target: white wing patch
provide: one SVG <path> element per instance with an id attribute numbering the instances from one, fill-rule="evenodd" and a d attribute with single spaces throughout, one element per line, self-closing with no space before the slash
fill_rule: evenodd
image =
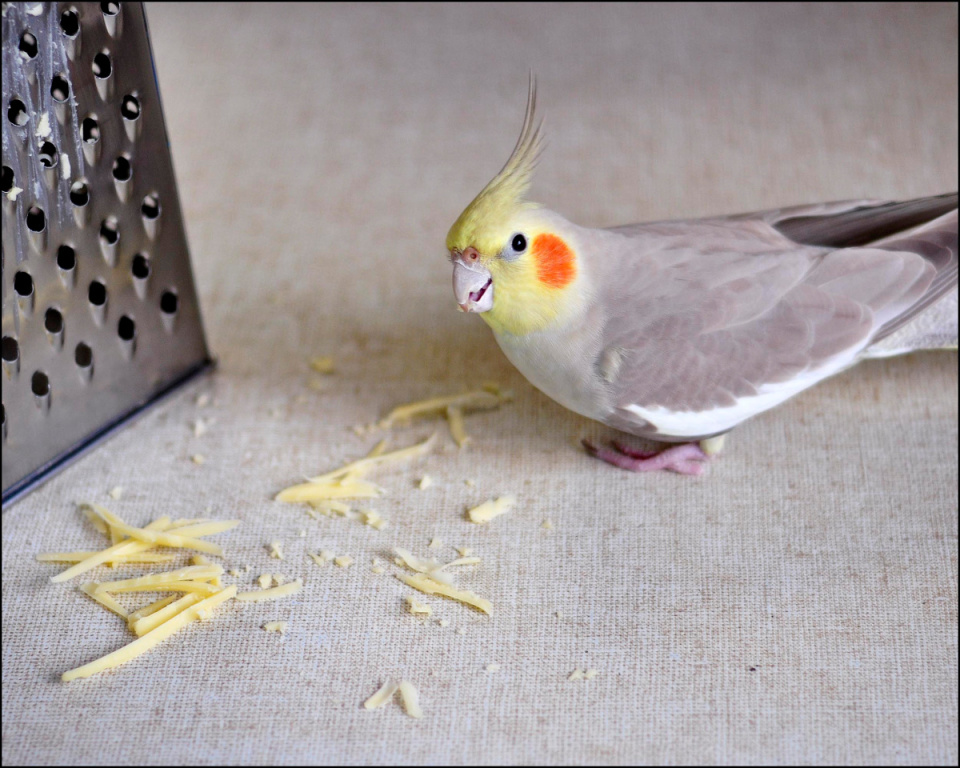
<path id="1" fill-rule="evenodd" d="M 739 398 L 734 405 L 701 411 L 672 411 L 661 406 L 646 408 L 636 404 L 624 405 L 623 409 L 638 416 L 655 427 L 660 434 L 676 437 L 696 438 L 729 430 L 746 420 L 778 405 L 791 397 L 851 365 L 863 347 L 859 347 L 829 360 L 828 364 L 811 371 L 803 372 L 786 382 L 761 385 L 756 395 Z"/>

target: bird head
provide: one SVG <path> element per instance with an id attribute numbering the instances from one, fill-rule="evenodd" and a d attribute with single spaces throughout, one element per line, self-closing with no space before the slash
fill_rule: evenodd
<path id="1" fill-rule="evenodd" d="M 540 126 L 534 124 L 536 88 L 531 78 L 526 114 L 520 136 L 508 162 L 464 210 L 449 231 L 446 244 L 453 267 L 453 289 L 460 311 L 479 313 L 494 331 L 520 335 L 545 328 L 562 314 L 579 273 L 572 226 L 561 217 L 525 199 L 541 149 Z"/>

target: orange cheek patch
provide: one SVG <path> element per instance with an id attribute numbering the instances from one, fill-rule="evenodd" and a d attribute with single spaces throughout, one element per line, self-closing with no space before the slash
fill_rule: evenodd
<path id="1" fill-rule="evenodd" d="M 555 235 L 549 234 L 539 234 L 534 240 L 532 249 L 537 271 L 537 278 L 542 284 L 554 288 L 562 288 L 568 285 L 574 279 L 576 272 L 574 254 L 565 242 Z"/>

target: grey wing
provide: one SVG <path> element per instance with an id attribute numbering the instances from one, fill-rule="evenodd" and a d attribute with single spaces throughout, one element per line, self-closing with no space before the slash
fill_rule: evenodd
<path id="1" fill-rule="evenodd" d="M 936 291 L 956 283 L 956 199 L 953 195 L 953 213 L 942 214 L 943 200 L 926 207 L 926 224 L 916 224 L 916 203 L 901 204 L 907 228 L 854 247 L 833 247 L 828 237 L 854 242 L 870 236 L 835 218 L 852 217 L 863 225 L 863 208 L 877 212 L 875 231 L 889 232 L 889 203 L 856 201 L 718 219 L 621 227 L 603 267 L 611 272 L 605 277 L 607 315 L 597 372 L 607 379 L 611 399 L 609 423 L 625 430 L 667 439 L 689 439 L 721 432 L 853 363 L 864 347 L 897 326 Z M 825 219 L 818 228 L 811 219 Z"/>

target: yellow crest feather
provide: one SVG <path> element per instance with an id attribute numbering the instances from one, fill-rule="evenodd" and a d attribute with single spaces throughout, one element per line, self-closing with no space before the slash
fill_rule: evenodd
<path id="1" fill-rule="evenodd" d="M 524 199 L 532 180 L 532 175 L 542 149 L 541 136 L 541 123 L 534 125 L 536 100 L 536 80 L 531 76 L 524 122 L 518 141 L 510 157 L 502 169 L 484 188 L 460 215 L 449 231 L 446 242 L 447 249 L 460 251 L 471 245 L 482 253 L 491 255 L 502 247 L 510 217 L 523 207 L 534 206 Z"/>

